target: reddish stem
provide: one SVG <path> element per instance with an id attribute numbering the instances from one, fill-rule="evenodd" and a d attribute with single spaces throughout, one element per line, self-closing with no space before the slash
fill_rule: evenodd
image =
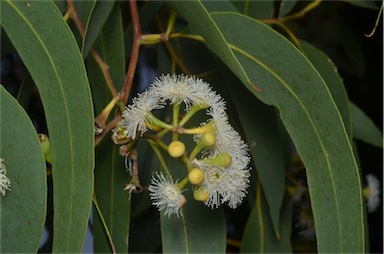
<path id="1" fill-rule="evenodd" d="M 131 51 L 131 55 L 125 81 L 122 90 L 122 100 L 125 106 L 126 102 L 127 103 L 135 72 L 137 64 L 139 52 L 141 34 L 142 36 L 140 25 L 138 13 L 136 1 L 134 0 L 130 0 L 129 2 L 132 21 L 134 37 Z"/>

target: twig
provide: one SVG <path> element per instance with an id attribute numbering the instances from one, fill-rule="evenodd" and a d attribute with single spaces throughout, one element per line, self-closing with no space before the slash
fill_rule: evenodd
<path id="1" fill-rule="evenodd" d="M 120 114 L 117 114 L 114 119 L 109 122 L 105 127 L 105 128 L 101 134 L 97 136 L 96 135 L 95 142 L 95 146 L 97 146 L 104 137 L 109 131 L 110 130 L 116 126 L 119 121 L 120 123 L 121 119 L 122 119 Z"/>
<path id="2" fill-rule="evenodd" d="M 129 2 L 132 21 L 134 37 L 131 52 L 130 60 L 127 72 L 126 77 L 122 90 L 122 100 L 124 105 L 127 103 L 129 95 L 137 65 L 140 45 L 140 39 L 142 34 L 141 31 L 139 19 L 138 14 L 137 5 L 135 0 L 130 0 Z"/>

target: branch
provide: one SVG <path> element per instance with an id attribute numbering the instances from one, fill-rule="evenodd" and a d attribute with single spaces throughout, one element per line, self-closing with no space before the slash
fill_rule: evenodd
<path id="1" fill-rule="evenodd" d="M 130 60 L 127 72 L 126 77 L 122 90 L 122 100 L 124 105 L 127 103 L 134 76 L 136 69 L 138 59 L 140 44 L 140 39 L 142 35 L 140 26 L 138 13 L 136 1 L 134 0 L 130 0 L 129 2 L 132 21 L 134 37 L 131 52 Z"/>

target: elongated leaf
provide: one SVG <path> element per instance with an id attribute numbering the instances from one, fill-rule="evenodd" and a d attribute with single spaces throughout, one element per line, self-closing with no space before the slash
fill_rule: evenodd
<path id="1" fill-rule="evenodd" d="M 95 186 L 95 190 L 97 201 L 117 252 L 122 253 L 126 253 L 128 249 L 128 239 L 130 216 L 130 202 L 128 192 L 123 190 L 125 184 L 129 182 L 130 176 L 124 166 L 124 160 L 119 154 L 118 147 L 111 141 L 110 135 L 106 134 L 105 139 L 96 148 Z M 94 46 L 101 57 L 109 67 L 109 71 L 112 79 L 118 91 L 123 85 L 125 74 L 125 66 L 123 36 L 122 19 L 119 6 L 115 5 L 104 25 Z M 108 104 L 113 97 L 108 87 L 99 67 L 90 56 L 87 63 L 94 102 L 97 114 L 101 113 L 102 109 Z M 106 237 L 105 229 L 100 220 L 98 212 L 95 208 L 93 212 L 95 218 L 93 228 L 94 243 L 94 251 L 97 253 L 104 253 L 111 252 L 111 247 Z"/>
<path id="2" fill-rule="evenodd" d="M 315 219 L 318 247 L 319 252 L 364 252 L 364 233 L 361 191 L 359 173 L 349 140 L 341 116 L 323 79 L 304 56 L 286 39 L 267 26 L 251 18 L 239 14 L 225 13 L 208 14 L 200 2 L 182 2 L 174 4 L 180 12 L 194 28 L 201 34 L 212 49 L 243 82 L 246 87 L 265 103 L 276 106 L 279 110 L 280 116 L 300 155 L 306 167 L 313 211 Z M 233 55 L 222 49 L 224 45 L 233 49 Z M 246 80 L 239 69 L 244 70 L 250 81 Z M 254 86 L 262 88 L 262 92 L 257 92 Z M 198 26 L 203 19 L 205 26 Z M 237 67 L 239 63 L 242 68 Z"/>
<path id="3" fill-rule="evenodd" d="M 238 8 L 239 12 L 251 17 L 259 19 L 265 19 L 272 18 L 274 15 L 274 1 L 241 1 L 233 0 L 235 1 L 230 1 Z"/>
<path id="4" fill-rule="evenodd" d="M 1 24 L 14 45 L 36 84 L 40 93 L 45 111 L 52 151 L 52 164 L 54 203 L 54 229 L 53 252 L 81 252 L 85 238 L 91 205 L 93 182 L 94 133 L 93 110 L 89 87 L 83 62 L 78 48 L 71 32 L 54 3 L 46 1 L 21 2 L 1 1 L 2 15 Z"/>
<path id="5" fill-rule="evenodd" d="M 199 31 L 206 41 L 208 45 L 213 46 L 216 54 L 220 57 L 222 61 L 226 63 L 229 67 L 243 83 L 251 84 L 251 80 L 245 70 L 236 57 L 220 31 L 206 9 L 201 1 L 184 1 L 182 2 L 174 1 L 169 2 L 185 17 L 194 31 Z M 208 24 L 203 26 L 200 24 Z"/>
<path id="6" fill-rule="evenodd" d="M 361 109 L 351 102 L 349 105 L 351 110 L 352 116 L 353 136 L 357 139 L 378 147 L 383 147 L 383 137 L 382 133 L 374 123 Z"/>
<path id="7" fill-rule="evenodd" d="M 182 214 L 178 217 L 174 214 L 168 217 L 164 215 L 164 211 L 160 211 L 162 249 L 163 253 L 224 253 L 226 245 L 226 228 L 224 215 L 222 207 L 215 209 L 208 208 L 201 202 L 194 199 L 192 194 L 193 186 L 188 183 L 183 192 L 187 202 L 180 209 Z M 182 181 L 188 174 L 186 166 L 179 161 L 169 156 L 168 152 L 161 150 L 164 160 L 170 171 L 174 180 Z M 190 135 L 180 135 L 180 140 L 185 144 L 187 154 L 191 152 L 196 143 Z M 207 120 L 204 117 L 196 115 L 186 124 L 196 126 L 202 119 Z M 160 119 L 168 119 L 172 114 L 172 110 L 167 110 L 160 113 L 164 114 Z M 160 171 L 160 164 L 156 155 L 154 163 L 157 166 L 152 166 L 152 171 Z M 165 143 L 169 142 L 168 137 L 163 138 Z"/>
<path id="8" fill-rule="evenodd" d="M 243 236 L 241 249 L 241 253 L 288 253 L 292 252 L 291 247 L 291 241 L 290 237 L 292 228 L 291 223 L 292 217 L 290 199 L 285 198 L 281 216 L 281 229 L 279 229 L 281 235 L 278 239 L 272 229 L 271 220 L 267 207 L 266 201 L 259 183 L 256 192 L 256 203 L 248 220 Z"/>
<path id="9" fill-rule="evenodd" d="M 277 121 L 277 115 L 275 109 L 266 105 L 259 101 L 254 99 L 253 95 L 243 87 L 240 88 L 233 85 L 236 81 L 232 81 L 228 85 L 235 103 L 244 132 L 250 147 L 250 152 L 258 175 L 265 193 L 268 210 L 277 239 L 280 234 L 279 230 L 280 216 L 280 210 L 282 203 L 285 190 L 285 167 L 286 163 L 284 157 L 284 146 L 282 146 Z"/>
<path id="10" fill-rule="evenodd" d="M 297 2 L 297 0 L 284 0 L 282 1 L 281 2 L 279 12 L 279 17 L 282 17 L 286 15 L 293 9 Z"/>
<path id="11" fill-rule="evenodd" d="M 331 59 L 322 52 L 313 46 L 306 42 L 301 41 L 302 47 L 306 56 L 311 62 L 320 74 L 324 80 L 333 98 L 342 117 L 349 138 L 352 142 L 352 127 L 351 112 L 350 112 L 348 96 L 342 80 L 338 73 L 337 69 Z"/>
<path id="12" fill-rule="evenodd" d="M 162 245 L 163 253 L 225 253 L 225 246 L 226 228 L 223 210 L 220 208 L 213 210 L 207 207 L 201 202 L 194 200 L 192 193 L 192 187 L 189 185 L 183 195 L 187 198 L 187 203 L 181 208 L 183 215 L 178 218 L 176 215 L 166 216 L 160 211 Z M 168 165 L 173 171 L 172 173 L 175 179 L 182 179 L 186 174 L 186 168 L 178 162 L 172 159 L 168 161 Z M 185 140 L 184 144 L 188 144 Z"/>
<path id="13" fill-rule="evenodd" d="M 179 218 L 175 216 L 169 218 L 163 214 L 161 214 L 161 226 L 163 249 L 164 253 L 225 253 L 225 222 L 222 210 L 211 210 L 203 205 L 202 203 L 197 203 L 190 194 L 192 192 L 188 191 L 187 199 L 191 201 L 182 208 L 184 215 Z"/>
<path id="14" fill-rule="evenodd" d="M 85 32 L 82 45 L 82 52 L 83 58 L 86 58 L 101 30 L 108 17 L 111 12 L 115 2 L 110 0 L 108 1 L 98 1 L 94 2 L 93 7 L 90 14 L 86 25 Z"/>
<path id="15" fill-rule="evenodd" d="M 35 130 L 33 125 L 25 111 L 9 93 L 0 85 L 0 128 L 1 132 L 0 153 L 0 158 L 4 160 L 7 172 L 6 176 L 11 180 L 11 190 L 7 191 L 5 196 L 0 196 L 0 253 L 19 252 L 36 252 L 39 246 L 44 227 L 46 208 L 46 194 L 47 192 L 45 159 Z"/>
<path id="16" fill-rule="evenodd" d="M 376 3 L 375 1 L 358 0 L 343 0 L 343 1 L 356 6 L 364 8 L 372 9 L 374 10 L 378 10 L 379 8 Z"/>

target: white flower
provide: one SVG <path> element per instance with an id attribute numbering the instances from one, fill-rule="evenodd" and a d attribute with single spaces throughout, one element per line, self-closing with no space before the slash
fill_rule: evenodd
<path id="1" fill-rule="evenodd" d="M 229 178 L 231 183 L 225 194 L 226 194 L 223 198 L 223 202 L 224 202 L 228 201 L 228 205 L 229 207 L 234 209 L 238 207 L 242 202 L 243 198 L 245 197 L 247 193 L 247 189 L 249 185 L 249 180 L 250 174 L 249 169 L 245 169 L 235 168 L 234 169 L 228 168 L 227 171 L 227 177 Z"/>
<path id="2" fill-rule="evenodd" d="M 150 114 L 152 110 L 164 108 L 164 104 L 160 97 L 155 93 L 151 89 L 139 94 L 139 96 L 133 99 L 133 104 L 129 105 L 123 113 L 122 115 L 123 117 L 121 124 L 123 127 L 127 128 L 126 132 L 126 136 L 135 139 L 137 131 L 141 133 L 141 135 L 148 130 L 146 125 L 152 123 L 152 118 Z"/>
<path id="3" fill-rule="evenodd" d="M 250 159 L 248 153 L 248 148 L 245 142 L 241 138 L 238 132 L 229 124 L 228 117 L 223 109 L 217 108 L 213 108 L 208 112 L 212 117 L 212 121 L 214 122 L 216 130 L 216 143 L 213 149 L 215 154 L 223 152 L 226 152 L 231 155 L 233 164 L 236 164 L 236 167 L 241 168 L 245 168 L 248 166 Z"/>
<path id="4" fill-rule="evenodd" d="M 6 175 L 7 174 L 6 167 L 4 163 L 4 159 L 2 158 L 0 158 L 0 192 L 3 197 L 5 195 L 7 190 L 10 190 L 10 183 L 11 183 L 9 179 Z"/>
<path id="5" fill-rule="evenodd" d="M 228 202 L 228 206 L 232 208 L 236 208 L 241 204 L 243 199 L 246 195 L 249 182 L 249 178 L 250 174 L 248 169 L 237 168 L 232 166 L 225 168 L 217 166 L 210 164 L 204 164 L 204 161 L 194 160 L 194 164 L 204 171 L 204 180 L 201 185 L 208 193 L 208 198 L 205 205 L 211 208 L 216 208 L 225 202 Z"/>
<path id="6" fill-rule="evenodd" d="M 366 174 L 367 185 L 363 192 L 367 200 L 367 204 L 368 212 L 374 212 L 380 204 L 380 197 L 379 199 L 380 191 L 380 183 L 378 179 L 373 175 L 372 174 L 368 174 L 367 176 Z"/>
<path id="7" fill-rule="evenodd" d="M 180 75 L 172 74 L 174 75 L 167 74 L 159 77 L 154 81 L 150 89 L 153 89 L 155 93 L 163 99 L 171 101 L 171 104 L 180 104 L 183 102 L 185 105 L 187 110 L 190 108 L 191 104 L 205 104 L 212 103 L 213 98 L 207 97 L 208 93 L 212 95 L 212 91 L 209 84 L 200 79 L 198 79 L 193 76 L 188 76 Z M 210 101 L 205 100 L 209 99 Z"/>
<path id="8" fill-rule="evenodd" d="M 156 205 L 160 211 L 165 210 L 164 214 L 169 216 L 172 214 L 177 214 L 179 217 L 180 208 L 185 204 L 186 200 L 184 196 L 182 195 L 180 190 L 177 185 L 177 181 L 175 184 L 169 177 L 165 177 L 161 172 L 157 174 L 152 178 L 151 183 L 148 188 L 150 192 L 150 196 L 153 201 L 153 205 Z"/>

